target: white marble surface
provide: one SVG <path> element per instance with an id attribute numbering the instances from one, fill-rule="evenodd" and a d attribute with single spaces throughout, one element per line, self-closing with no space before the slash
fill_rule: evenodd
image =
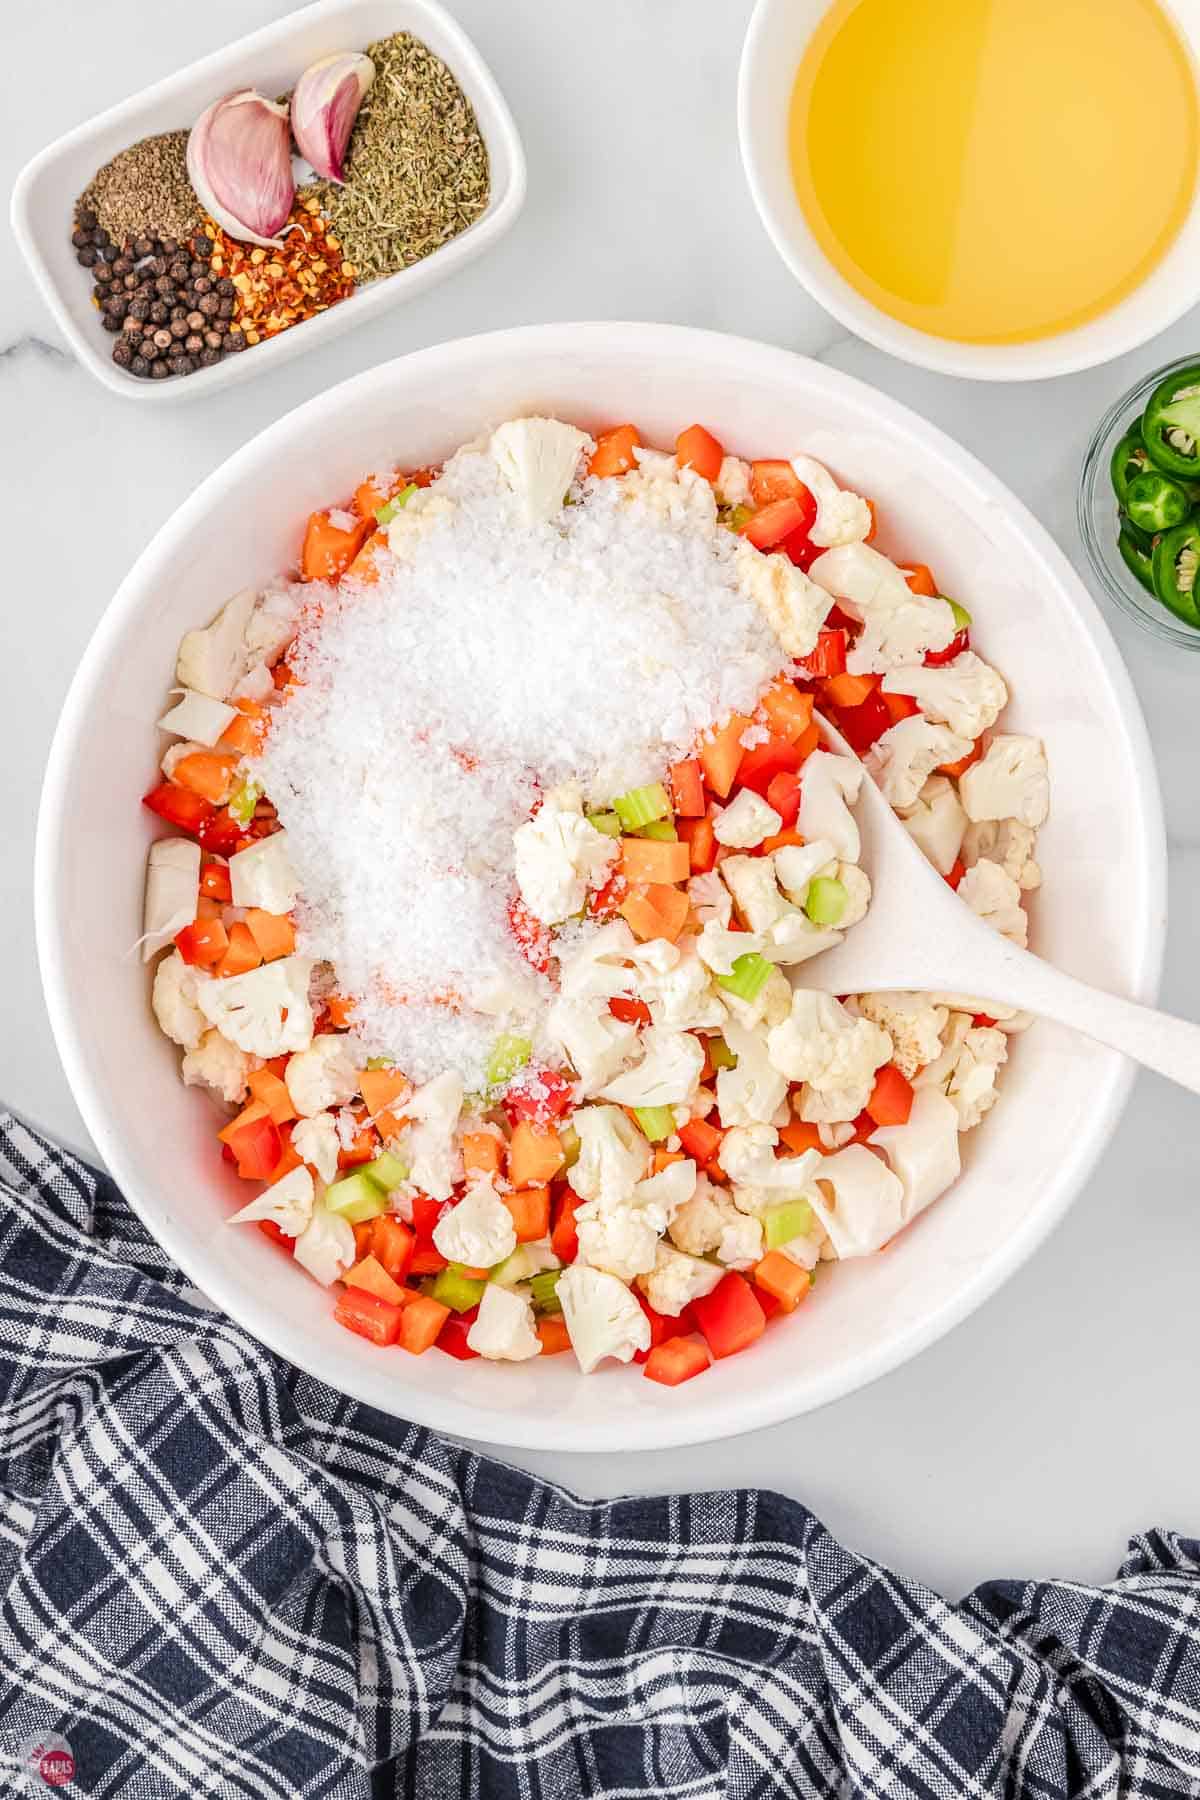
<path id="1" fill-rule="evenodd" d="M 54 1051 L 40 996 L 31 919 L 31 862 L 39 782 L 56 715 L 76 660 L 115 586 L 147 539 L 195 484 L 249 435 L 328 384 L 412 347 L 505 324 L 599 316 L 672 320 L 756 336 L 829 361 L 890 391 L 955 435 L 1001 474 L 1078 560 L 1073 490 L 1089 428 L 1101 410 L 1143 370 L 1200 347 L 1200 321 L 1186 321 L 1124 363 L 1053 383 L 1002 388 L 967 384 L 913 370 L 851 339 L 791 282 L 758 225 L 739 171 L 734 116 L 737 52 L 751 0 L 518 0 L 451 0 L 501 80 L 524 136 L 531 170 L 527 211 L 497 252 L 423 300 L 236 392 L 176 410 L 144 412 L 101 390 L 62 350 L 8 234 L 0 250 L 0 486 L 5 545 L 0 621 L 0 713 L 6 720 L 0 932 L 8 967 L 0 1044 L 0 1098 L 67 1140 L 87 1144 Z M 815 1416 L 713 1447 L 625 1458 L 524 1456 L 525 1464 L 590 1494 L 736 1483 L 770 1485 L 804 1500 L 852 1544 L 954 1595 L 985 1576 L 1103 1577 L 1116 1566 L 1127 1534 L 1148 1524 L 1200 1528 L 1200 1441 L 1194 1423 L 1197 1102 L 1143 1075 L 1098 1176 L 1036 1262 L 955 1333 L 889 1379 Z M 11 13 L 0 91 L 0 186 L 42 143 L 131 91 L 285 10 L 278 0 L 210 0 L 206 7 L 44 0 Z M 1108 612 L 1147 714 L 1162 777 L 1171 845 L 1171 925 L 1163 1004 L 1200 1017 L 1200 965 L 1192 916 L 1200 856 L 1194 749 L 1200 658 L 1174 655 Z M 26 70 L 50 45 L 54 79 L 29 81 Z"/>

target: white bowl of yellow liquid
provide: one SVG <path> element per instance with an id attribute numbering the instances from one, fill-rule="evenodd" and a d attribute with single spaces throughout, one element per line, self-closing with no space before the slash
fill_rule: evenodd
<path id="1" fill-rule="evenodd" d="M 739 80 L 739 134 L 750 188 L 769 235 L 795 276 L 832 314 L 865 340 L 916 364 L 972 378 L 1012 380 L 1052 376 L 1091 366 L 1131 350 L 1169 325 L 1200 299 L 1200 70 L 1200 0 L 758 0 L 746 37 Z"/>

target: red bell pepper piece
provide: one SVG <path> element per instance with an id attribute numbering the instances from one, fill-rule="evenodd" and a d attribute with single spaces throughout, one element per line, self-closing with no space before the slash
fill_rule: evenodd
<path id="1" fill-rule="evenodd" d="M 510 929 L 525 960 L 539 973 L 547 973 L 550 967 L 551 953 L 551 935 L 547 926 L 533 915 L 519 898 L 509 902 L 507 915 Z"/>
<path id="2" fill-rule="evenodd" d="M 635 1351 L 633 1360 L 644 1363 L 657 1345 L 663 1342 L 667 1337 L 677 1333 L 679 1329 L 676 1320 L 659 1313 L 652 1307 L 638 1288 L 634 1286 L 631 1291 L 649 1322 L 651 1334 L 649 1349 Z"/>
<path id="3" fill-rule="evenodd" d="M 671 1387 L 676 1386 L 709 1368 L 709 1357 L 704 1347 L 693 1340 L 682 1336 L 676 1336 L 666 1340 L 646 1353 L 644 1373 L 647 1378 Z"/>
<path id="4" fill-rule="evenodd" d="M 799 812 L 801 788 L 799 776 L 793 771 L 782 771 L 772 778 L 765 792 L 766 801 L 780 816 L 782 829 L 790 829 L 795 823 Z"/>
<path id="5" fill-rule="evenodd" d="M 554 1202 L 551 1233 L 551 1247 L 561 1263 L 568 1264 L 574 1262 L 578 1253 L 578 1232 L 574 1215 L 581 1201 L 569 1186 L 562 1189 Z"/>
<path id="6" fill-rule="evenodd" d="M 196 835 L 216 811 L 211 803 L 198 794 L 165 780 L 143 797 L 143 805 L 180 830 Z"/>
<path id="7" fill-rule="evenodd" d="M 196 833 L 203 847 L 216 855 L 229 857 L 253 840 L 226 807 L 218 810 L 210 808 L 209 814 L 197 828 Z"/>
<path id="8" fill-rule="evenodd" d="M 548 1069 L 527 1069 L 520 1073 L 503 1097 L 502 1105 L 511 1125 L 526 1120 L 537 1123 L 545 1123 L 552 1119 L 561 1117 L 571 1109 L 573 1102 L 574 1086 L 560 1071 Z"/>
<path id="9" fill-rule="evenodd" d="M 617 996 L 609 1000 L 609 1011 L 618 1021 L 643 1026 L 649 1025 L 651 1021 L 650 1009 L 644 1001 L 634 998 Z"/>
<path id="10" fill-rule="evenodd" d="M 701 1331 L 715 1359 L 729 1356 L 745 1348 L 762 1334 L 766 1321 L 763 1309 L 751 1285 L 737 1271 L 729 1271 L 710 1294 L 693 1299 L 691 1305 Z"/>
<path id="11" fill-rule="evenodd" d="M 740 529 L 740 534 L 756 547 L 763 551 L 775 548 L 798 531 L 808 531 L 812 520 L 807 518 L 807 509 L 796 497 L 786 497 L 769 502 L 752 515 Z"/>
<path id="12" fill-rule="evenodd" d="M 257 1221 L 260 1231 L 290 1255 L 294 1254 L 296 1240 L 285 1233 L 276 1221 L 268 1219 Z"/>
<path id="13" fill-rule="evenodd" d="M 207 861 L 202 867 L 200 879 L 200 896 L 228 905 L 232 900 L 230 875 L 226 864 L 214 861 Z"/>
<path id="14" fill-rule="evenodd" d="M 964 629 L 957 633 L 950 643 L 941 651 L 926 651 L 923 660 L 925 666 L 937 667 L 945 665 L 970 647 L 968 630 Z"/>
<path id="15" fill-rule="evenodd" d="M 468 1360 L 476 1357 L 480 1354 L 467 1344 L 467 1335 L 478 1314 L 477 1306 L 464 1313 L 450 1312 L 435 1341 L 435 1346 L 458 1360 Z"/>
<path id="16" fill-rule="evenodd" d="M 838 711 L 836 717 L 838 726 L 851 746 L 859 755 L 863 755 L 895 723 L 881 694 L 876 690 L 859 706 Z"/>
<path id="17" fill-rule="evenodd" d="M 714 866 L 717 847 L 712 819 L 704 818 L 680 818 L 677 827 L 680 838 L 688 842 L 689 848 L 691 873 L 708 873 Z"/>
<path id="18" fill-rule="evenodd" d="M 334 1318 L 343 1326 L 379 1346 L 393 1345 L 399 1335 L 403 1309 L 402 1305 L 395 1304 L 357 1287 L 343 1289 L 335 1307 Z"/>
<path id="19" fill-rule="evenodd" d="M 832 677 L 845 671 L 846 661 L 846 637 L 843 630 L 836 628 L 824 628 L 819 632 L 817 645 L 808 656 L 797 659 L 797 666 L 813 678 Z"/>
<path id="20" fill-rule="evenodd" d="M 174 941 L 185 962 L 192 966 L 203 968 L 211 968 L 221 961 L 228 948 L 228 935 L 220 919 L 194 921 L 176 933 Z"/>
<path id="21" fill-rule="evenodd" d="M 278 1128 L 265 1109 L 253 1104 L 219 1134 L 233 1155 L 239 1176 L 245 1179 L 268 1180 L 281 1159 L 282 1139 Z"/>
<path id="22" fill-rule="evenodd" d="M 674 810 L 677 815 L 688 818 L 704 817 L 706 808 L 703 786 L 703 774 L 699 761 L 693 758 L 673 765 L 670 770 L 670 786 Z"/>
<path id="23" fill-rule="evenodd" d="M 745 752 L 738 771 L 738 784 L 764 796 L 772 780 L 780 773 L 795 773 L 802 765 L 806 753 L 801 740 L 790 741 L 780 736 L 773 736 Z"/>

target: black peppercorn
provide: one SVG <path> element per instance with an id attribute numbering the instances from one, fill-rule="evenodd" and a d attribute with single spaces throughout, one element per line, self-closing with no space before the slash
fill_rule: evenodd
<path id="1" fill-rule="evenodd" d="M 202 276 L 195 281 L 194 285 L 195 291 L 199 294 L 206 294 L 212 291 L 213 287 L 213 282 L 209 276 Z"/>
<path id="2" fill-rule="evenodd" d="M 98 222 L 96 213 L 90 209 L 81 208 L 77 213 L 76 220 L 78 227 L 89 232 L 94 230 Z"/>
<path id="3" fill-rule="evenodd" d="M 160 328 L 154 332 L 153 341 L 158 348 L 165 351 L 171 346 L 172 340 L 170 329 Z"/>
<path id="4" fill-rule="evenodd" d="M 188 261 L 178 258 L 169 263 L 168 273 L 177 284 L 182 284 L 188 280 L 190 272 Z"/>
<path id="5" fill-rule="evenodd" d="M 214 330 L 208 330 L 203 334 L 206 346 L 211 349 L 221 349 L 223 341 L 222 334 L 218 331 Z"/>
<path id="6" fill-rule="evenodd" d="M 92 245 L 93 239 L 90 231 L 78 227 L 72 232 L 71 243 L 77 250 Z"/>
<path id="7" fill-rule="evenodd" d="M 198 355 L 205 346 L 203 337 L 198 333 L 193 332 L 184 340 L 184 350 L 191 355 Z"/>
<path id="8" fill-rule="evenodd" d="M 101 326 L 107 331 L 114 333 L 120 332 L 122 323 L 119 317 L 107 314 L 101 314 Z"/>
<path id="9" fill-rule="evenodd" d="M 133 249 L 138 258 L 143 258 L 154 254 L 154 247 L 153 240 L 143 236 L 133 240 Z"/>
<path id="10" fill-rule="evenodd" d="M 122 276 L 126 275 L 132 271 L 134 267 L 133 259 L 126 255 L 119 255 L 112 265 L 113 274 Z"/>
<path id="11" fill-rule="evenodd" d="M 111 263 L 117 259 L 118 253 L 117 247 L 111 244 L 107 244 L 98 248 L 98 255 L 100 259 L 106 262 Z"/>
<path id="12" fill-rule="evenodd" d="M 170 371 L 164 358 L 155 362 L 151 369 L 151 379 L 161 379 L 169 377 Z"/>
<path id="13" fill-rule="evenodd" d="M 205 348 L 201 354 L 199 360 L 202 367 L 214 367 L 222 360 L 222 353 L 219 349 Z"/>
<path id="14" fill-rule="evenodd" d="M 98 254 L 95 248 L 89 244 L 85 244 L 82 248 L 78 249 L 76 253 L 78 263 L 87 268 L 94 266 Z"/>
<path id="15" fill-rule="evenodd" d="M 139 338 L 146 328 L 140 319 L 134 317 L 130 312 L 123 321 L 123 331 L 132 338 Z"/>
<path id="16" fill-rule="evenodd" d="M 203 234 L 199 234 L 192 241 L 192 248 L 197 257 L 206 261 L 212 257 L 213 247 L 211 240 Z"/>
<path id="17" fill-rule="evenodd" d="M 147 267 L 147 273 L 154 277 L 161 277 L 166 275 L 168 266 L 167 258 L 160 254 L 152 258 Z"/>
<path id="18" fill-rule="evenodd" d="M 239 352 L 246 347 L 244 335 L 240 333 L 230 333 L 222 338 L 222 349 L 228 352 Z"/>
<path id="19" fill-rule="evenodd" d="M 129 317 L 139 321 L 144 321 L 149 318 L 150 303 L 145 296 L 139 295 L 130 302 L 128 313 Z"/>
<path id="20" fill-rule="evenodd" d="M 216 295 L 210 293 L 202 296 L 198 303 L 198 309 L 205 318 L 210 320 L 216 316 L 219 310 L 220 303 Z"/>
<path id="21" fill-rule="evenodd" d="M 124 294 L 113 294 L 102 300 L 102 311 L 107 315 L 120 319 L 124 317 L 128 306 L 128 302 Z"/>
<path id="22" fill-rule="evenodd" d="M 226 321 L 232 318 L 234 310 L 234 301 L 231 299 L 222 299 L 219 303 L 217 316 L 219 320 Z"/>
<path id="23" fill-rule="evenodd" d="M 166 236 L 158 240 L 160 252 L 168 258 L 173 257 L 180 247 L 178 239 L 172 236 Z"/>
<path id="24" fill-rule="evenodd" d="M 142 377 L 147 376 L 151 365 L 143 354 L 135 354 L 131 365 L 131 371 L 135 376 Z"/>
<path id="25" fill-rule="evenodd" d="M 172 319 L 170 326 L 170 336 L 176 340 L 181 340 L 188 335 L 188 326 L 185 317 L 181 316 Z"/>
<path id="26" fill-rule="evenodd" d="M 193 332 L 203 330 L 204 326 L 204 315 L 197 310 L 190 310 L 187 315 L 187 322 L 190 328 Z"/>
<path id="27" fill-rule="evenodd" d="M 187 315 L 187 308 L 181 304 L 177 304 L 171 308 L 170 317 L 172 323 L 178 320 L 185 320 Z"/>
<path id="28" fill-rule="evenodd" d="M 168 307 L 160 300 L 155 300 L 150 307 L 149 318 L 154 324 L 163 324 L 169 320 L 170 312 Z"/>
<path id="29" fill-rule="evenodd" d="M 215 290 L 222 298 L 231 298 L 236 296 L 236 288 L 231 278 L 223 277 L 216 282 Z"/>
<path id="30" fill-rule="evenodd" d="M 129 368 L 134 358 L 134 352 L 131 343 L 125 339 L 120 339 L 114 346 L 112 357 L 113 361 L 120 367 Z"/>
<path id="31" fill-rule="evenodd" d="M 103 246 L 108 244 L 112 241 L 110 235 L 107 230 L 97 224 L 92 228 L 94 241 L 97 246 Z"/>
<path id="32" fill-rule="evenodd" d="M 111 266 L 98 259 L 93 270 L 93 279 L 97 284 L 108 285 L 113 279 L 113 271 Z"/>
<path id="33" fill-rule="evenodd" d="M 154 283 L 155 291 L 161 296 L 175 295 L 175 283 L 167 273 L 157 277 Z"/>
<path id="34" fill-rule="evenodd" d="M 130 293 L 137 291 L 140 285 L 138 276 L 134 273 L 130 273 L 120 277 L 114 277 L 125 290 Z"/>
<path id="35" fill-rule="evenodd" d="M 207 277 L 210 272 L 208 265 L 204 262 L 199 260 L 193 260 L 189 266 L 189 275 L 192 280 L 203 277 Z"/>

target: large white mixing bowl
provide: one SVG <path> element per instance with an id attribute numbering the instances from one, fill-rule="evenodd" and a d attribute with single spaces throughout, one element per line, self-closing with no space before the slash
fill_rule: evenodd
<path id="1" fill-rule="evenodd" d="M 63 1061 L 83 1116 L 112 1173 L 157 1238 L 211 1298 L 283 1357 L 381 1409 L 480 1440 L 556 1449 L 636 1449 L 696 1442 L 763 1426 L 837 1398 L 910 1357 L 976 1308 L 1036 1247 L 1079 1192 L 1117 1121 L 1131 1073 L 1121 1058 L 1043 1024 L 1015 1042 L 999 1105 L 969 1141 L 961 1183 L 882 1255 L 829 1271 L 797 1318 L 775 1323 L 754 1348 L 675 1391 L 645 1381 L 637 1365 L 581 1378 L 570 1356 L 515 1366 L 375 1349 L 333 1323 L 332 1300 L 258 1232 L 224 1225 L 239 1184 L 217 1157 L 210 1104 L 178 1083 L 178 1052 L 159 1034 L 148 1005 L 148 975 L 128 951 L 138 934 L 145 853 L 155 825 L 140 804 L 162 746 L 156 730 L 182 632 L 208 618 L 232 591 L 292 564 L 309 510 L 345 498 L 363 473 L 391 463 L 424 465 L 513 413 L 548 412 L 593 428 L 633 419 L 647 441 L 671 445 L 680 427 L 700 419 L 732 450 L 767 455 L 810 450 L 877 502 L 884 548 L 927 563 L 974 614 L 977 645 L 1011 679 L 1011 725 L 1045 737 L 1054 804 L 1039 850 L 1046 886 L 1032 904 L 1034 947 L 1075 974 L 1141 1000 L 1153 997 L 1164 936 L 1165 847 L 1155 775 L 1135 696 L 1096 608 L 1048 534 L 982 465 L 902 406 L 838 372 L 758 344 L 674 327 L 601 323 L 530 328 L 444 344 L 363 374 L 289 414 L 217 470 L 158 533 L 111 602 L 80 666 L 57 730 L 42 802 L 36 868 L 37 931 L 47 1000 Z"/>

